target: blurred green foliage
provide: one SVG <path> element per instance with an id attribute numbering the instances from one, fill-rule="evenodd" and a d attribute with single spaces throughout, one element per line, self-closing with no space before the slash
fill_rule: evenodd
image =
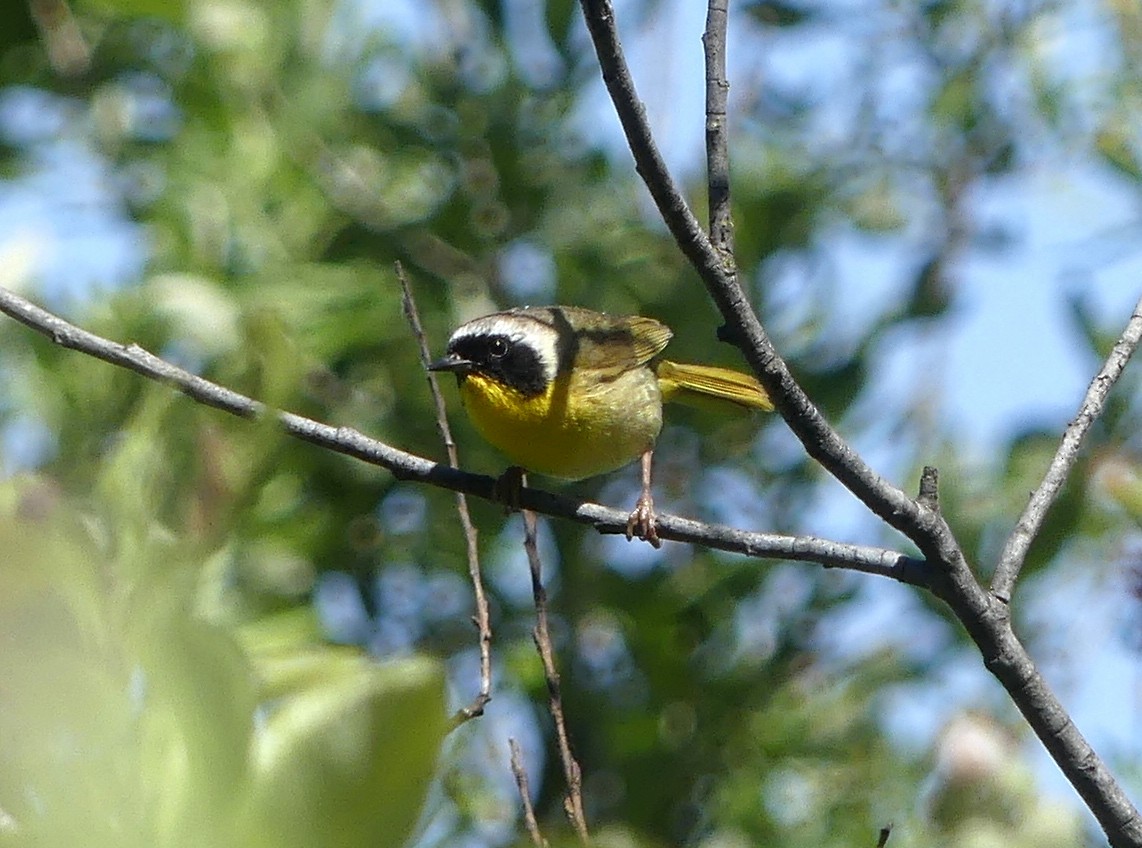
<path id="1" fill-rule="evenodd" d="M 505 724 L 532 736 L 532 780 L 543 830 L 562 844 L 561 771 L 552 756 L 516 523 L 493 506 L 473 504 L 494 609 L 496 685 L 488 716 L 453 733 L 444 746 L 444 668 L 451 670 L 451 709 L 475 693 L 464 551 L 449 493 L 403 485 L 382 472 L 189 402 L 157 386 L 6 324 L 0 326 L 0 416 L 13 457 L 17 431 L 35 435 L 42 449 L 4 484 L 0 528 L 0 845 L 503 845 L 523 837 L 506 763 Z M 112 339 L 136 343 L 268 404 L 361 430 L 424 456 L 443 457 L 415 346 L 400 310 L 393 260 L 409 269 L 431 344 L 439 348 L 456 322 L 510 303 L 562 302 L 657 316 L 677 330 L 672 356 L 736 364 L 736 351 L 714 342 L 719 317 L 652 213 L 625 155 L 611 156 L 586 131 L 612 114 L 583 112 L 598 80 L 574 2 L 551 0 L 538 10 L 475 0 L 394 6 L 334 0 L 82 0 L 8 5 L 0 13 L 0 103 L 34 98 L 30 127 L 0 109 L 5 172 L 12 181 L 35 175 L 61 144 L 106 166 L 109 219 L 131 227 L 144 262 L 137 279 L 106 280 L 73 298 L 7 262 L 3 279 Z M 869 580 L 805 567 L 775 567 L 675 545 L 656 553 L 558 523 L 543 528 L 570 733 L 584 769 L 588 815 L 601 845 L 866 846 L 892 820 L 891 846 L 1076 844 L 1077 815 L 1047 807 L 1015 749 L 963 769 L 893 737 L 890 702 L 934 684 L 966 644 L 944 609 L 901 588 L 919 638 L 910 646 L 836 644 L 838 623 L 859 614 Z M 935 424 L 927 396 L 886 399 L 866 389 L 886 345 L 937 329 L 957 308 L 955 260 L 983 239 L 964 200 L 972 189 L 1030 166 L 1037 143 L 1077 146 L 1130 182 L 1137 181 L 1136 80 L 1127 70 L 1093 122 L 1075 118 L 1080 97 L 1052 67 L 1041 40 L 1063 4 L 932 2 L 877 6 L 921 70 L 914 112 L 901 121 L 871 62 L 845 92 L 846 120 L 826 133 L 814 93 L 776 84 L 735 103 L 734 206 L 739 264 L 764 319 L 812 396 L 852 439 L 891 441 L 897 481 L 915 480 L 922 462 L 941 466 L 944 512 L 983 571 L 1052 453 L 1060 422 L 1030 426 L 984 468 L 969 465 L 957 434 Z M 835 489 L 772 420 L 722 420 L 681 409 L 663 436 L 656 469 L 660 508 L 774 531 L 819 532 Z M 1031 557 L 1030 577 L 1061 567 L 1077 544 L 1117 556 L 1140 514 L 1137 400 L 1116 400 Z M 824 244 L 837 235 L 916 246 L 896 301 L 862 316 L 844 314 Z M 748 3 L 730 24 L 749 43 L 861 33 L 828 3 Z M 452 422 L 466 467 L 494 474 L 504 463 L 457 414 Z M 1137 16 L 1124 4 L 1108 4 L 1106 25 L 1130 63 L 1142 54 Z M 1078 296 L 1070 306 L 1092 372 L 1109 334 Z M 578 484 L 574 493 L 623 504 L 634 495 L 629 475 Z M 623 36 L 641 34 L 665 3 L 623 4 Z M 1008 71 L 1026 87 L 1015 106 L 996 83 Z M 993 737 L 1020 725 L 997 698 Z M 864 540 L 902 543 L 870 523 Z M 689 179 L 694 207 L 703 208 L 701 180 Z"/>
<path id="2" fill-rule="evenodd" d="M 4 486 L 0 541 L 5 551 L 0 639 L 5 708 L 0 716 L 0 742 L 6 758 L 0 777 L 5 825 L 0 840 L 4 845 L 219 846 L 403 845 L 416 823 L 447 725 L 441 664 L 424 656 L 373 664 L 354 649 L 322 646 L 315 621 L 286 613 L 237 630 L 215 622 L 223 618 L 208 609 L 222 573 L 199 560 L 203 552 L 160 527 L 144 508 L 126 509 L 131 488 L 109 463 L 100 489 L 114 509 L 81 511 L 43 480 L 12 479 Z"/>

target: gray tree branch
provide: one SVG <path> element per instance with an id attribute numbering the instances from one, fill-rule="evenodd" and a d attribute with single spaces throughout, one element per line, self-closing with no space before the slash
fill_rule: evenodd
<path id="1" fill-rule="evenodd" d="M 986 665 L 1003 686 L 1103 828 L 1112 847 L 1142 846 L 1142 823 L 1136 809 L 1103 762 L 1079 732 L 1011 629 L 1008 605 L 986 591 L 976 579 L 952 531 L 938 510 L 934 469 L 922 498 L 914 500 L 876 474 L 830 425 L 800 387 L 765 332 L 741 288 L 733 258 L 708 239 L 677 188 L 658 151 L 621 48 L 610 0 L 579 0 L 604 78 L 639 172 L 678 245 L 702 279 L 725 320 L 730 339 L 736 343 L 775 403 L 777 410 L 808 452 L 876 515 L 911 539 L 926 557 L 923 583 L 949 605 L 978 647 Z M 710 81 L 724 66 L 724 44 L 720 0 L 711 0 L 706 36 L 707 66 L 707 120 L 723 116 L 725 102 Z M 724 162 L 724 134 L 708 133 L 716 149 L 708 151 L 713 227 L 728 221 L 728 188 L 717 183 Z M 720 205 L 723 217 L 713 218 L 714 205 Z M 715 241 L 723 236 L 715 229 Z"/>
<path id="2" fill-rule="evenodd" d="M 791 374 L 754 313 L 738 281 L 736 267 L 714 247 L 678 189 L 659 152 L 621 48 L 610 0 L 580 0 L 606 85 L 640 174 L 673 237 L 702 279 L 725 320 L 730 338 L 740 349 L 773 400 L 775 406 L 809 454 L 881 518 L 907 536 L 929 537 L 938 520 L 901 491 L 887 482 L 864 462 L 827 422 Z"/>
<path id="3" fill-rule="evenodd" d="M 729 85 L 726 75 L 726 40 L 728 24 L 728 0 L 709 0 L 706 29 L 703 36 L 706 82 L 706 128 L 707 174 L 709 205 L 709 230 L 711 243 L 723 256 L 723 260 L 732 262 L 734 249 L 729 166 L 728 122 L 728 101 Z"/>
<path id="4" fill-rule="evenodd" d="M 1067 428 L 1042 482 L 1032 494 L 1026 507 L 1005 544 L 992 579 L 991 592 L 1001 600 L 1008 603 L 1030 546 L 1038 534 L 1050 508 L 1057 498 L 1078 458 L 1082 443 L 1091 426 L 1101 414 L 1111 391 L 1142 339 L 1142 300 L 1140 298 L 1125 328 L 1102 367 L 1091 383 L 1076 415 Z"/>
<path id="5" fill-rule="evenodd" d="M 123 345 L 88 332 L 40 308 L 0 286 L 0 311 L 66 348 L 79 351 L 173 387 L 194 400 L 242 418 L 253 419 L 273 414 L 288 435 L 387 469 L 398 479 L 414 481 L 494 501 L 494 477 L 467 473 L 396 448 L 345 427 L 334 427 L 288 412 L 268 410 L 263 404 L 188 372 L 152 354 L 135 344 Z M 790 536 L 745 531 L 668 515 L 659 515 L 657 526 L 660 537 L 762 559 L 795 560 L 885 576 L 907 583 L 924 585 L 926 571 L 920 561 L 889 549 L 848 544 L 807 536 Z M 519 506 L 547 515 L 588 525 L 605 534 L 625 534 L 629 512 L 526 487 L 521 490 Z"/>

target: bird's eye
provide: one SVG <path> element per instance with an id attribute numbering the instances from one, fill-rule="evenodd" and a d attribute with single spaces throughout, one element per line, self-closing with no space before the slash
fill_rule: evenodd
<path id="1" fill-rule="evenodd" d="M 508 353 L 510 345 L 508 341 L 501 337 L 496 337 L 491 340 L 489 353 L 492 358 L 498 359 L 502 358 Z"/>

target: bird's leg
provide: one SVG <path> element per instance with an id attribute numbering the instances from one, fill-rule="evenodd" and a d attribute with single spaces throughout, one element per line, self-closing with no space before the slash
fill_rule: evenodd
<path id="1" fill-rule="evenodd" d="M 648 542 L 655 548 L 661 548 L 661 542 L 656 531 L 656 518 L 651 491 L 651 474 L 653 450 L 648 448 L 640 457 L 642 489 L 634 510 L 629 516 L 626 531 L 626 538 L 630 541 L 635 534 L 641 539 Z"/>
<path id="2" fill-rule="evenodd" d="M 520 510 L 521 490 L 526 484 L 526 472 L 522 467 L 512 466 L 507 469 L 495 480 L 492 491 L 493 499 L 504 505 L 506 512 L 514 512 Z"/>

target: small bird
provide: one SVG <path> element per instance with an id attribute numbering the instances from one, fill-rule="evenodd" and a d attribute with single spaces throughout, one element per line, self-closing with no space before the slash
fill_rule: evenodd
<path id="1" fill-rule="evenodd" d="M 773 410 L 773 406 L 763 387 L 752 376 L 722 367 L 674 363 L 659 357 L 674 333 L 658 320 L 637 316 L 613 316 L 579 307 L 545 306 L 518 308 L 481 317 L 461 325 L 451 334 L 444 357 L 429 365 L 430 370 L 455 372 L 464 407 L 478 432 L 520 468 L 560 479 L 577 480 L 611 471 L 641 458 L 642 491 L 627 524 L 627 540 L 635 535 L 659 548 L 651 489 L 651 466 L 654 445 L 662 426 L 662 401 L 698 401 L 708 399 L 745 409 Z"/>

